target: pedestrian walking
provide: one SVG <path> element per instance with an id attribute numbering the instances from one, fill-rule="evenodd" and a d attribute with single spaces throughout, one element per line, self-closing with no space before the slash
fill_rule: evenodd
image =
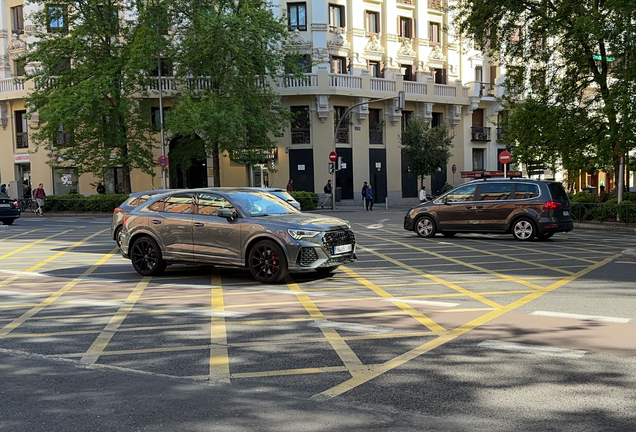
<path id="1" fill-rule="evenodd" d="M 323 189 L 326 196 L 325 200 L 321 203 L 321 206 L 324 210 L 324 205 L 328 203 L 328 202 L 332 202 L 333 190 L 331 182 L 331 179 L 329 179 Z"/>
<path id="2" fill-rule="evenodd" d="M 423 203 L 427 201 L 427 195 L 425 186 L 422 186 L 419 195 L 420 203 Z"/>
<path id="3" fill-rule="evenodd" d="M 368 186 L 367 182 L 364 182 L 363 185 L 361 192 L 362 201 L 363 205 L 364 208 L 365 206 L 366 194 L 366 190 Z"/>
<path id="4" fill-rule="evenodd" d="M 46 198 L 46 194 L 43 188 L 43 184 L 41 182 L 38 187 L 33 191 L 33 199 L 37 201 L 38 207 L 34 212 L 34 213 L 40 215 L 38 216 L 43 216 L 43 210 L 44 202 Z"/>
<path id="5" fill-rule="evenodd" d="M 2 184 L 0 188 L 0 192 L 3 194 L 7 194 L 6 184 Z"/>
<path id="6" fill-rule="evenodd" d="M 367 185 L 365 192 L 365 207 L 367 211 L 372 211 L 373 205 L 373 193 L 371 185 Z"/>
<path id="7" fill-rule="evenodd" d="M 286 190 L 288 191 L 286 192 L 291 192 L 293 191 L 293 187 L 292 185 L 293 181 L 291 178 L 288 182 Z"/>

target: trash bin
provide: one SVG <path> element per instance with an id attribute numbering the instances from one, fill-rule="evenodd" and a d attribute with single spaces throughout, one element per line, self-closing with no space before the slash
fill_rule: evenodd
<path id="1" fill-rule="evenodd" d="M 583 189 L 583 190 L 588 192 L 593 195 L 597 195 L 597 189 L 598 188 L 589 186 L 584 188 Z"/>
<path id="2" fill-rule="evenodd" d="M 341 201 L 342 189 L 341 187 L 336 187 L 335 192 L 335 200 L 336 202 L 340 202 Z"/>

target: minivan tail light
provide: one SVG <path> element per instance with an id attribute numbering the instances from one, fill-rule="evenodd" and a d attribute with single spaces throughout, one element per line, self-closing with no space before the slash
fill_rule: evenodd
<path id="1" fill-rule="evenodd" d="M 125 216 L 123 220 L 123 223 L 122 223 L 124 226 L 129 218 L 129 216 Z"/>
<path id="2" fill-rule="evenodd" d="M 123 210 L 122 207 L 116 207 L 113 211 L 113 213 L 118 213 L 118 212 Z"/>
<path id="3" fill-rule="evenodd" d="M 544 203 L 543 209 L 546 210 L 551 210 L 560 209 L 562 206 L 560 202 L 548 201 Z"/>

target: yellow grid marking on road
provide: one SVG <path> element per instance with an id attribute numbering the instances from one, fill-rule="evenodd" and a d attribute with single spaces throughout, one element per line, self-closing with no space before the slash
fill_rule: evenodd
<path id="1" fill-rule="evenodd" d="M 212 316 L 210 326 L 210 337 L 209 378 L 210 381 L 218 384 L 230 384 L 230 371 L 226 321 L 225 317 L 219 316 Z M 215 269 L 211 279 L 211 284 L 210 301 L 212 310 L 221 311 L 225 311 L 224 300 L 224 295 L 222 285 L 222 281 L 218 269 Z"/>
<path id="2" fill-rule="evenodd" d="M 394 304 L 397 307 L 405 312 L 421 324 L 427 327 L 432 331 L 437 333 L 446 331 L 446 329 L 416 309 L 405 303 L 399 302 Z M 377 294 L 383 298 L 395 298 L 395 296 L 387 292 L 372 282 L 362 277 L 346 266 L 341 266 L 341 269 Z"/>
<path id="3" fill-rule="evenodd" d="M 122 350 L 112 350 L 103 352 L 100 356 L 116 356 L 146 354 L 174 352 L 188 351 L 207 350 L 211 348 L 212 344 L 205 345 L 159 347 L 138 349 Z M 227 347 L 241 348 L 248 347 L 291 345 L 297 345 L 309 343 L 324 343 L 328 340 L 324 337 L 304 337 L 291 340 L 269 340 L 254 342 L 228 343 Z M 379 334 L 359 336 L 341 336 L 344 341 L 350 341 L 384 339 L 393 339 L 435 336 L 435 333 L 428 332 L 405 332 L 385 334 Z M 83 356 L 86 353 L 68 353 L 52 355 L 51 357 L 60 358 L 75 358 Z M 344 370 L 345 366 L 340 366 Z"/>
<path id="4" fill-rule="evenodd" d="M 393 259 L 383 254 L 374 251 L 373 253 L 384 258 L 388 261 L 393 263 L 412 272 L 423 276 L 440 284 L 459 292 L 480 302 L 495 308 L 501 308 L 501 305 L 484 297 L 481 295 L 468 290 L 454 283 L 446 281 L 438 277 L 401 262 Z M 419 248 L 413 248 L 419 250 Z"/>
<path id="5" fill-rule="evenodd" d="M 402 365 L 466 333 L 532 301 L 583 276 L 588 273 L 605 265 L 613 260 L 616 256 L 611 256 L 591 266 L 539 290 L 533 292 L 499 310 L 495 310 L 458 327 L 443 335 L 416 348 L 379 365 L 369 365 L 367 371 L 359 373 L 348 380 L 327 390 L 326 390 L 311 397 L 319 401 L 331 399 L 371 380 L 384 373 Z"/>
<path id="6" fill-rule="evenodd" d="M 253 378 L 266 377 L 290 375 L 312 374 L 334 372 L 352 372 L 345 366 L 333 366 L 329 367 L 305 368 L 297 369 L 293 369 L 269 371 L 255 372 L 233 373 L 230 378 Z"/>
<path id="7" fill-rule="evenodd" d="M 64 294 L 70 290 L 79 282 L 76 278 L 66 284 L 59 290 L 25 313 L 0 329 L 0 339 L 6 337 L 9 333 L 55 301 Z M 87 269 L 82 275 L 82 277 L 89 275 L 110 258 L 116 249 L 114 249 L 112 253 L 104 255 L 104 256 L 92 266 Z M 83 244 L 87 241 L 105 231 L 103 230 L 87 237 L 73 244 L 56 256 L 67 252 Z M 33 271 L 40 267 L 37 265 L 25 270 L 28 272 Z M 6 281 L 0 282 L 0 283 L 1 287 Z M 16 278 L 22 276 L 16 274 Z"/>
<path id="8" fill-rule="evenodd" d="M 528 281 L 494 271 L 486 269 L 477 265 L 463 262 L 457 259 L 450 257 L 445 257 L 446 260 L 489 274 L 496 277 L 530 287 L 536 289 L 543 288 L 542 286 L 528 282 Z M 430 278 L 435 277 L 411 266 L 402 263 L 387 256 L 387 260 L 401 267 L 413 269 L 413 271 Z M 417 250 L 417 251 L 442 257 L 442 255 L 424 249 L 420 247 L 413 246 L 409 244 L 387 239 L 387 241 L 400 244 L 407 248 Z M 494 307 L 501 307 L 501 306 L 485 298 L 478 296 L 481 300 L 484 303 Z M 470 294 L 476 299 L 477 294 L 472 293 L 472 292 L 453 284 L 453 286 L 448 286 L 454 289 L 458 288 Z M 384 256 L 384 255 L 374 251 L 373 254 Z M 363 235 L 374 237 L 371 234 L 363 233 Z M 470 248 L 480 253 L 482 252 L 476 249 Z M 571 272 L 567 272 L 568 274 L 572 274 Z M 443 280 L 438 278 L 436 279 Z"/>
<path id="9" fill-rule="evenodd" d="M 2 260 L 9 257 L 22 252 L 34 246 L 44 242 L 50 239 L 67 233 L 74 230 L 76 228 L 72 228 L 52 235 L 29 243 L 16 249 L 1 256 L 0 255 L 0 260 Z M 33 270 L 25 270 L 28 271 L 35 271 Z"/>
<path id="10" fill-rule="evenodd" d="M 35 229 L 23 232 L 20 232 L 10 236 L 0 238 L 0 250 L 9 249 L 11 248 L 7 246 L 5 246 L 2 243 L 15 238 L 23 238 L 27 235 L 41 230 L 44 228 L 37 228 L 39 229 Z"/>
<path id="11" fill-rule="evenodd" d="M 326 327 L 318 327 L 348 370 L 353 375 L 363 366 L 362 362 L 335 329 Z M 297 298 L 314 321 L 319 322 L 328 320 L 325 316 L 314 303 L 308 295 L 298 295 Z M 303 291 L 297 283 L 287 283 L 290 290 L 301 294 Z"/>
<path id="12" fill-rule="evenodd" d="M 125 301 L 125 302 L 112 317 L 104 329 L 100 333 L 80 360 L 81 364 L 95 364 L 110 342 L 118 330 L 121 324 L 128 315 L 139 299 L 151 278 L 152 277 L 144 277 L 136 286 Z"/>

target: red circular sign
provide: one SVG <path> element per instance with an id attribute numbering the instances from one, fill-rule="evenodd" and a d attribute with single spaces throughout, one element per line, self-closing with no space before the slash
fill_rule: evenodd
<path id="1" fill-rule="evenodd" d="M 163 167 L 164 167 L 168 166 L 169 162 L 169 158 L 167 156 L 163 155 L 158 158 L 158 164 Z"/>
<path id="2" fill-rule="evenodd" d="M 510 152 L 503 150 L 499 155 L 499 162 L 503 163 L 501 164 L 506 164 L 510 162 L 512 156 Z"/>
<path id="3" fill-rule="evenodd" d="M 337 153 L 335 151 L 331 151 L 329 155 L 329 159 L 331 162 L 335 162 L 337 159 Z"/>
<path id="4" fill-rule="evenodd" d="M 455 174 L 457 169 L 456 164 L 453 164 L 452 167 L 452 173 Z"/>

